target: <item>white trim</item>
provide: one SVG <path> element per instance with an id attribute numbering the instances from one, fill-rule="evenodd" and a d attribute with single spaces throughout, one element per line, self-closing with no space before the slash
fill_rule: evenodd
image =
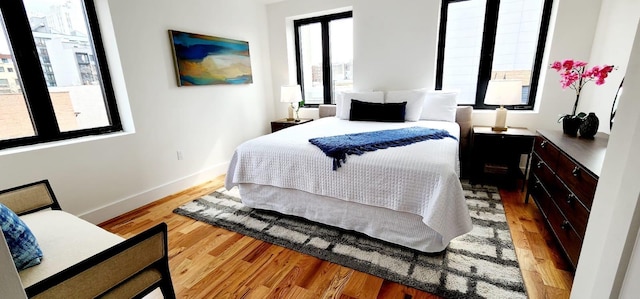
<path id="1" fill-rule="evenodd" d="M 177 193 L 194 186 L 201 184 L 225 173 L 229 165 L 229 161 L 224 162 L 172 181 L 168 182 L 164 184 L 113 202 L 98 208 L 79 214 L 78 217 L 82 218 L 92 223 L 97 224 L 113 218 L 140 207 L 158 200 L 169 195 Z"/>

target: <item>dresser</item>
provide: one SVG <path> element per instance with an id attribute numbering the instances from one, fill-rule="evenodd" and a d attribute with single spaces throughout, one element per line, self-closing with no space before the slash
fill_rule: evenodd
<path id="1" fill-rule="evenodd" d="M 603 133 L 597 133 L 594 139 L 584 139 L 565 135 L 560 131 L 551 131 L 539 130 L 535 140 L 529 179 L 529 186 L 524 202 L 528 202 L 530 196 L 534 199 L 551 230 L 574 269 L 578 261 L 596 188 L 605 154 L 608 141 L 608 135 Z"/>

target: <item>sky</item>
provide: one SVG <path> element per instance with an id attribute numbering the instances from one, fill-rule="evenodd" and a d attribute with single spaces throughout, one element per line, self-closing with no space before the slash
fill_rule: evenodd
<path id="1" fill-rule="evenodd" d="M 22 0 L 27 10 L 28 15 L 36 14 L 37 15 L 46 15 L 46 14 L 51 6 L 60 5 L 70 2 L 72 9 L 73 7 L 73 12 L 71 16 L 71 20 L 74 25 L 74 29 L 85 33 L 87 32 L 82 9 L 82 4 L 80 0 Z M 8 40 L 6 36 L 6 31 L 3 21 L 0 31 L 0 54 L 9 54 Z"/>
<path id="2" fill-rule="evenodd" d="M 4 23 L 2 23 L 0 27 L 0 54 L 9 54 L 9 48 L 6 35 L 5 32 Z M 0 15 L 1 17 L 1 13 Z"/>

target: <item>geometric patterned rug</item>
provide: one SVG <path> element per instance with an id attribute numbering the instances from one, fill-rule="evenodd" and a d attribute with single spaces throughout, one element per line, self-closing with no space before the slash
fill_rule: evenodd
<path id="1" fill-rule="evenodd" d="M 527 298 L 526 293 L 500 197 L 496 186 L 472 185 L 463 180 L 463 187 L 474 227 L 471 232 L 454 239 L 442 253 L 426 253 L 373 238 L 360 233 L 321 224 L 297 217 L 246 207 L 241 202 L 236 187 L 229 192 L 223 188 L 179 207 L 173 212 L 201 221 L 344 266 L 447 298 Z"/>

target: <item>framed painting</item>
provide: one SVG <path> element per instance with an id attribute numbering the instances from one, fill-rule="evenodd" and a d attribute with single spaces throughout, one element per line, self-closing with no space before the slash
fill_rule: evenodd
<path id="1" fill-rule="evenodd" d="M 252 75 L 248 42 L 205 35 L 182 32 L 173 30 L 169 30 L 177 76 L 178 86 L 203 85 L 226 84 L 247 84 L 252 83 Z"/>

